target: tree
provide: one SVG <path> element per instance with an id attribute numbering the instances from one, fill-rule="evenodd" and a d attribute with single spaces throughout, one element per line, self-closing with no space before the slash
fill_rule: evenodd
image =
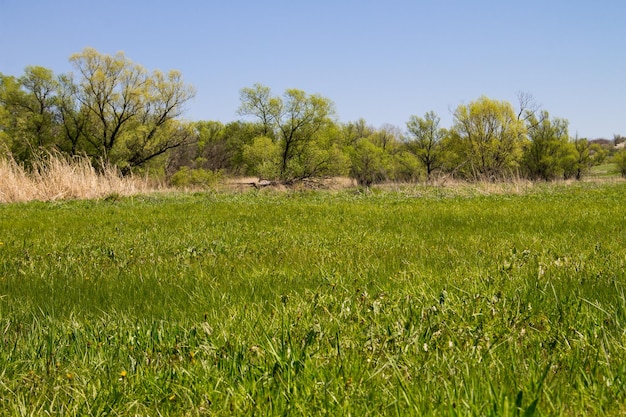
<path id="1" fill-rule="evenodd" d="M 244 161 L 243 154 L 246 145 L 251 145 L 256 137 L 263 137 L 264 127 L 259 123 L 239 121 L 231 122 L 225 125 L 217 121 L 197 121 L 192 124 L 193 133 L 196 139 L 170 152 L 165 171 L 170 175 L 182 167 L 194 169 L 202 169 L 234 175 L 248 175 L 250 160 Z"/>
<path id="2" fill-rule="evenodd" d="M 530 117 L 535 115 L 540 110 L 540 106 L 536 102 L 532 94 L 525 92 L 517 92 L 518 107 L 518 111 L 517 116 L 518 120 L 522 120 L 527 122 Z"/>
<path id="3" fill-rule="evenodd" d="M 368 187 L 375 183 L 383 181 L 388 178 L 388 172 L 389 162 L 385 150 L 381 147 L 376 145 L 368 138 L 360 138 L 350 148 L 350 153 L 351 165 L 350 174 L 352 178 L 356 179 L 359 185 Z"/>
<path id="4" fill-rule="evenodd" d="M 508 175 L 512 168 L 516 167 L 521 149 L 522 140 L 525 134 L 525 127 L 523 121 L 518 118 L 510 103 L 503 101 L 492 100 L 484 96 L 466 105 L 459 105 L 454 113 L 455 124 L 453 128 L 464 146 L 469 170 L 467 174 L 475 179 L 487 179 L 492 180 Z"/>
<path id="5" fill-rule="evenodd" d="M 234 175 L 245 175 L 247 168 L 243 161 L 243 146 L 253 143 L 255 137 L 264 136 L 265 127 L 259 123 L 246 122 L 240 120 L 231 122 L 225 125 L 223 133 L 221 135 L 221 139 L 224 144 L 224 150 L 227 154 L 228 158 L 226 168 L 228 172 Z"/>
<path id="6" fill-rule="evenodd" d="M 9 151 L 13 151 L 14 137 L 19 128 L 18 116 L 20 113 L 14 104 L 23 93 L 20 90 L 20 84 L 16 77 L 4 75 L 0 73 L 0 129 L 2 142 L 0 144 Z M 0 151 L 5 151 L 5 149 L 0 149 Z"/>
<path id="7" fill-rule="evenodd" d="M 58 77 L 59 82 L 58 86 L 57 101 L 58 116 L 60 127 L 64 133 L 58 145 L 62 151 L 70 155 L 74 155 L 86 152 L 87 146 L 86 133 L 90 123 L 90 113 L 87 107 L 80 105 L 77 99 L 78 93 L 78 87 L 74 82 L 72 74 L 64 74 Z"/>
<path id="8" fill-rule="evenodd" d="M 415 179 L 416 167 L 415 158 L 404 150 L 404 139 L 401 129 L 391 124 L 385 124 L 378 128 L 367 125 L 364 119 L 357 120 L 359 121 L 341 125 L 339 132 L 340 141 L 344 149 L 344 154 L 348 156 L 350 165 L 348 171 L 351 178 L 355 179 L 359 185 L 368 186 L 377 183 L 390 180 L 411 181 Z"/>
<path id="9" fill-rule="evenodd" d="M 568 143 L 566 154 L 563 160 L 564 170 L 564 179 L 574 178 L 577 180 L 581 180 L 583 174 L 592 166 L 592 161 L 590 151 L 590 146 L 588 140 L 584 138 L 580 138 L 576 137 L 573 141 Z"/>
<path id="10" fill-rule="evenodd" d="M 113 56 L 102 54 L 89 47 L 80 53 L 74 55 L 69 59 L 81 76 L 74 93 L 76 107 L 66 111 L 85 112 L 90 121 L 83 131 L 86 142 L 90 145 L 87 150 L 90 155 L 117 164 L 126 172 L 184 143 L 190 137 L 174 119 L 182 114 L 184 104 L 194 96 L 194 89 L 184 83 L 181 74 L 177 71 L 171 71 L 166 74 L 157 70 L 150 75 L 145 69 L 126 58 L 122 52 Z"/>
<path id="11" fill-rule="evenodd" d="M 4 105 L 0 104 L 0 158 L 10 149 L 11 141 L 11 137 L 7 131 L 8 125 L 10 119 L 9 112 Z M 0 90 L 1 92 L 2 78 L 0 75 Z"/>
<path id="12" fill-rule="evenodd" d="M 359 139 L 371 136 L 375 131 L 375 130 L 372 126 L 368 125 L 365 119 L 361 118 L 355 122 L 350 122 L 341 125 L 341 133 L 340 133 L 342 142 L 344 145 L 349 146 L 354 145 Z"/>
<path id="13" fill-rule="evenodd" d="M 30 66 L 25 69 L 25 74 L 19 78 L 7 76 L 0 76 L 0 104 L 5 108 L 5 116 L 3 129 L 8 137 L 9 147 L 14 157 L 23 162 L 31 158 L 33 153 L 41 149 L 52 149 L 57 141 L 58 135 L 56 127 L 56 92 L 58 83 L 52 71 L 38 66 Z"/>
<path id="14" fill-rule="evenodd" d="M 197 168 L 207 169 L 213 171 L 218 171 L 227 167 L 230 159 L 230 155 L 226 146 L 227 144 L 224 138 L 225 127 L 221 122 L 215 121 L 198 121 L 192 125 L 198 137 L 194 144 L 197 148 L 194 163 Z"/>
<path id="15" fill-rule="evenodd" d="M 551 119 L 547 111 L 543 111 L 539 113 L 539 117 L 534 113 L 528 114 L 526 120 L 529 141 L 524 153 L 522 160 L 522 166 L 527 176 L 531 179 L 551 180 L 563 175 L 564 171 L 564 158 L 567 154 L 567 148 L 569 140 L 568 127 L 568 123 L 566 119 L 555 118 Z"/>
<path id="16" fill-rule="evenodd" d="M 402 133 L 401 129 L 391 124 L 383 124 L 380 128 L 376 129 L 370 136 L 370 140 L 387 152 L 392 154 L 399 151 L 401 141 L 402 137 Z"/>
<path id="17" fill-rule="evenodd" d="M 278 171 L 280 179 L 287 181 L 306 178 L 316 174 L 311 172 L 307 157 L 319 136 L 323 130 L 333 124 L 334 106 L 331 100 L 315 94 L 309 95 L 299 89 L 287 89 L 282 97 L 272 97 L 269 88 L 257 83 L 253 87 L 242 89 L 240 93 L 241 103 L 239 110 L 240 115 L 257 117 L 264 127 L 268 137 L 273 138 L 279 144 L 280 154 Z"/>
<path id="18" fill-rule="evenodd" d="M 440 119 L 435 112 L 426 112 L 423 118 L 416 116 L 411 116 L 407 123 L 407 127 L 409 138 L 406 144 L 407 149 L 418 158 L 426 170 L 427 176 L 427 180 L 430 182 L 433 172 L 441 166 L 442 160 L 442 140 L 448 132 L 444 129 L 439 127 Z"/>
<path id="19" fill-rule="evenodd" d="M 252 88 L 244 88 L 240 90 L 240 100 L 241 104 L 238 113 L 241 115 L 252 115 L 258 117 L 263 129 L 262 135 L 268 137 L 274 134 L 275 115 L 277 111 L 276 107 L 278 104 L 277 100 L 271 96 L 271 89 L 259 83 L 255 83 Z"/>
<path id="20" fill-rule="evenodd" d="M 52 71 L 43 67 L 35 66 L 30 66 L 26 68 L 24 76 L 19 79 L 22 86 L 29 94 L 26 95 L 26 100 L 21 104 L 31 117 L 29 119 L 30 129 L 33 135 L 34 145 L 39 147 L 43 147 L 54 142 L 55 138 L 55 119 L 54 111 L 55 105 L 55 95 L 58 83 Z"/>

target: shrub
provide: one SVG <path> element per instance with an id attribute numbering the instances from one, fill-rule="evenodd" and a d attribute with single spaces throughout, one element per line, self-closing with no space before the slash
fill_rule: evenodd
<path id="1" fill-rule="evenodd" d="M 220 171 L 214 171 L 202 169 L 191 169 L 188 167 L 182 167 L 171 177 L 170 181 L 171 185 L 181 188 L 212 188 L 216 186 L 221 179 L 222 175 Z"/>
<path id="2" fill-rule="evenodd" d="M 626 178 L 626 150 L 620 150 L 614 157 L 614 161 L 617 166 L 619 172 L 620 172 L 621 176 Z"/>

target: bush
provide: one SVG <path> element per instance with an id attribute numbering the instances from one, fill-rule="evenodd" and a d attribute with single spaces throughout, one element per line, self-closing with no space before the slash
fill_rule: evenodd
<path id="1" fill-rule="evenodd" d="M 222 175 L 220 171 L 214 171 L 202 169 L 191 169 L 185 166 L 180 168 L 180 170 L 173 174 L 170 180 L 171 185 L 181 188 L 212 188 L 216 186 L 221 179 Z"/>
<path id="2" fill-rule="evenodd" d="M 620 172 L 621 176 L 626 178 L 626 150 L 622 150 L 615 154 L 615 155 L 613 160 L 617 166 L 619 172 Z"/>

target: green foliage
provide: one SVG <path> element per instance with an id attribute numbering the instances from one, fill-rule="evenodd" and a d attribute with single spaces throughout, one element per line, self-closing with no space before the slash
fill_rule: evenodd
<path id="1" fill-rule="evenodd" d="M 24 166 L 31 166 L 42 153 L 59 152 L 71 157 L 88 156 L 96 169 L 102 163 L 114 165 L 121 173 L 157 172 L 169 178 L 182 168 L 217 171 L 233 176 L 254 175 L 289 183 L 311 178 L 350 175 L 364 186 L 383 181 L 431 181 L 436 173 L 472 181 L 492 181 L 521 176 L 534 180 L 552 180 L 560 178 L 582 178 L 590 169 L 612 157 L 622 136 L 585 143 L 575 140 L 570 143 L 566 119 L 550 118 L 548 111 L 538 112 L 529 95 L 520 94 L 520 109 L 517 115 L 509 102 L 494 100 L 484 96 L 467 104 L 459 105 L 454 112 L 454 125 L 449 129 L 440 128 L 440 118 L 432 111 L 422 117 L 411 116 L 406 125 L 407 137 L 396 127 L 387 124 L 375 129 L 362 119 L 344 124 L 337 123 L 334 104 L 329 98 L 295 89 L 286 89 L 281 96 L 274 96 L 269 87 L 259 84 L 241 89 L 239 115 L 254 118 L 253 122 L 240 120 L 225 124 L 217 121 L 184 122 L 181 118 L 185 105 L 196 94 L 178 71 L 150 71 L 128 59 L 123 53 L 109 55 L 87 48 L 69 58 L 77 73 L 55 75 L 51 70 L 36 66 L 27 67 L 22 77 L 0 75 L 0 151 Z M 268 149 L 261 148 L 268 138 L 272 141 Z"/>
<path id="2" fill-rule="evenodd" d="M 353 147 L 350 148 L 351 170 L 350 176 L 358 181 L 356 182 L 360 185 L 369 187 L 373 184 L 382 182 L 388 178 L 388 158 L 383 148 L 372 143 L 369 138 L 362 138 L 357 140 Z"/>
<path id="3" fill-rule="evenodd" d="M 509 102 L 493 100 L 484 96 L 466 105 L 459 105 L 453 114 L 455 122 L 453 128 L 458 139 L 458 146 L 463 149 L 458 155 L 465 155 L 465 168 L 462 172 L 467 178 L 492 180 L 507 177 L 517 168 L 521 154 L 522 141 L 526 133 L 526 129 L 523 122 L 518 118 Z"/>
<path id="4" fill-rule="evenodd" d="M 274 180 L 279 178 L 280 174 L 279 168 L 280 166 L 280 147 L 272 138 L 261 136 L 254 138 L 252 143 L 243 147 L 242 158 L 244 164 L 248 167 L 247 174 L 257 176 L 262 179 Z"/>
<path id="5" fill-rule="evenodd" d="M 597 143 L 591 143 L 589 149 L 591 160 L 591 166 L 597 166 L 602 164 L 606 161 L 609 154 L 610 153 L 607 147 L 601 145 Z"/>
<path id="6" fill-rule="evenodd" d="M 533 180 L 550 180 L 563 177 L 565 172 L 565 166 L 572 164 L 566 160 L 570 151 L 568 148 L 569 137 L 568 132 L 568 125 L 566 120 L 557 118 L 551 119 L 547 111 L 542 111 L 538 117 L 532 113 L 527 115 L 527 126 L 529 138 L 522 160 L 522 168 L 527 176 Z"/>
<path id="7" fill-rule="evenodd" d="M 622 177 L 626 178 L 626 150 L 622 149 L 614 155 L 613 160 L 613 161 L 617 166 L 618 170 Z"/>
<path id="8" fill-rule="evenodd" d="M 401 150 L 394 154 L 391 159 L 391 170 L 394 180 L 400 182 L 412 183 L 424 179 L 428 180 L 428 176 L 424 169 L 422 162 L 414 153 L 405 150 Z"/>
<path id="9" fill-rule="evenodd" d="M 317 174 L 316 169 L 325 156 L 320 156 L 321 147 L 319 142 L 322 132 L 333 125 L 334 106 L 331 100 L 315 94 L 310 95 L 299 89 L 287 89 L 282 97 L 272 97 L 268 87 L 256 83 L 253 87 L 241 89 L 241 105 L 239 111 L 240 115 L 256 117 L 264 127 L 265 135 L 270 137 L 275 138 L 280 150 L 280 159 L 278 163 L 279 178 L 286 181 L 311 177 Z"/>
<path id="10" fill-rule="evenodd" d="M 93 49 L 87 48 L 80 53 L 73 55 L 70 60 L 82 77 L 78 84 L 76 100 L 93 120 L 85 134 L 87 142 L 92 146 L 87 152 L 107 161 L 120 165 L 122 169 L 129 172 L 132 167 L 138 166 L 190 140 L 191 135 L 187 127 L 174 119 L 181 115 L 184 104 L 192 98 L 195 93 L 192 87 L 186 85 L 178 71 L 171 71 L 166 74 L 156 69 L 151 75 L 141 66 L 133 63 L 121 53 L 112 56 L 99 53 Z"/>
<path id="11" fill-rule="evenodd" d="M 591 158 L 589 142 L 585 139 L 576 138 L 575 140 L 569 143 L 566 152 L 564 159 L 564 176 L 566 179 L 573 178 L 580 180 L 585 172 L 587 172 L 592 165 L 592 158 Z"/>
<path id="12" fill-rule="evenodd" d="M 407 127 L 410 137 L 406 144 L 408 150 L 416 156 L 426 170 L 427 179 L 431 180 L 433 172 L 441 167 L 443 162 L 442 159 L 443 154 L 442 141 L 448 132 L 444 129 L 440 128 L 440 119 L 435 112 L 426 112 L 424 117 L 411 116 L 407 123 Z"/>
<path id="13" fill-rule="evenodd" d="M 170 182 L 173 186 L 181 188 L 213 188 L 218 184 L 222 176 L 219 171 L 215 172 L 210 170 L 200 169 L 191 169 L 187 167 L 180 167 L 182 168 L 171 177 Z"/>
<path id="14" fill-rule="evenodd" d="M 341 143 L 345 146 L 353 146 L 359 139 L 364 138 L 370 137 L 374 134 L 376 130 L 371 126 L 369 126 L 365 120 L 361 118 L 355 122 L 349 122 L 341 125 L 341 129 L 339 135 L 341 139 Z"/>
<path id="15" fill-rule="evenodd" d="M 26 67 L 24 76 L 18 78 L 0 75 L 0 105 L 3 109 L 0 120 L 5 144 L 16 160 L 23 163 L 27 161 L 42 150 L 51 150 L 55 142 L 56 127 L 54 121 L 55 90 L 58 84 L 51 71 L 42 67 Z"/>
<path id="16" fill-rule="evenodd" d="M 87 154 L 97 163 L 103 161 L 117 165 L 125 174 L 140 166 L 193 139 L 188 126 L 176 120 L 182 113 L 184 104 L 194 96 L 193 88 L 185 84 L 180 73 L 176 71 L 165 73 L 157 70 L 149 73 L 142 67 L 130 61 L 121 53 L 111 56 L 87 48 L 69 59 L 79 73 L 77 81 L 72 73 L 56 77 L 52 71 L 41 67 L 27 67 L 22 78 L 0 76 L 0 105 L 3 109 L 0 125 L 13 156 L 20 162 L 27 162 L 42 151 L 60 150 L 72 156 Z"/>
<path id="17" fill-rule="evenodd" d="M 397 127 L 390 125 L 384 125 L 378 129 L 365 125 L 365 121 L 361 119 L 355 123 L 350 123 L 342 126 L 339 134 L 340 140 L 344 147 L 344 153 L 349 159 L 349 176 L 356 180 L 359 185 L 368 187 L 373 184 L 385 181 L 412 181 L 420 175 L 418 163 L 414 157 L 407 152 L 402 141 L 402 135 Z"/>
<path id="18" fill-rule="evenodd" d="M 388 415 L 619 415 L 625 412 L 626 392 L 623 385 L 626 311 L 626 220 L 620 209 L 626 202 L 625 184 L 568 186 L 538 185 L 526 194 L 484 194 L 471 187 L 460 189 L 420 186 L 393 193 L 272 193 L 159 195 L 91 201 L 0 205 L 0 364 L 2 371 L 0 415 Z"/>
<path id="19" fill-rule="evenodd" d="M 252 145 L 254 138 L 261 136 L 264 129 L 260 124 L 240 121 L 229 123 L 225 125 L 216 121 L 199 121 L 192 124 L 195 139 L 169 152 L 167 162 L 168 172 L 174 172 L 182 166 L 187 166 L 215 171 L 220 171 L 232 176 L 248 175 L 251 168 L 248 164 L 251 161 L 244 161 L 244 152 L 247 146 Z"/>

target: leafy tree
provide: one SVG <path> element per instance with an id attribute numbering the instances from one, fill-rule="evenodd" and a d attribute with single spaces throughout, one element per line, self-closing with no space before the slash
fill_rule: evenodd
<path id="1" fill-rule="evenodd" d="M 308 95 L 304 91 L 296 89 L 287 89 L 282 97 L 272 97 L 269 88 L 256 83 L 253 87 L 242 89 L 240 94 L 241 98 L 240 115 L 248 115 L 257 117 L 270 138 L 274 139 L 280 148 L 280 155 L 278 171 L 280 179 L 288 181 L 310 177 L 316 174 L 309 169 L 311 165 L 306 158 L 312 154 L 311 150 L 322 131 L 333 123 L 331 118 L 334 114 L 334 105 L 330 100 L 318 95 Z"/>
<path id="2" fill-rule="evenodd" d="M 194 169 L 203 169 L 233 175 L 248 175 L 248 167 L 243 160 L 244 145 L 251 145 L 255 137 L 263 136 L 264 128 L 260 123 L 255 123 L 240 121 L 231 122 L 225 125 L 217 121 L 199 121 L 192 124 L 195 139 L 171 151 L 166 166 L 166 171 L 170 176 L 183 166 Z"/>
<path id="3" fill-rule="evenodd" d="M 58 134 L 55 121 L 55 109 L 57 82 L 52 71 L 43 67 L 31 66 L 26 68 L 25 73 L 22 77 L 18 78 L 7 76 L 0 76 L 0 103 L 4 108 L 5 115 L 2 129 L 6 134 L 6 140 L 14 157 L 22 162 L 27 160 L 40 149 L 52 149 L 56 143 Z"/>
<path id="4" fill-rule="evenodd" d="M 347 146 L 351 146 L 355 144 L 359 139 L 369 137 L 376 131 L 373 127 L 368 125 L 365 119 L 361 118 L 355 122 L 350 122 L 341 125 L 340 134 L 342 143 Z"/>
<path id="5" fill-rule="evenodd" d="M 276 121 L 276 115 L 278 111 L 279 102 L 277 98 L 271 96 L 271 89 L 259 83 L 255 83 L 252 88 L 244 88 L 240 90 L 240 107 L 238 111 L 239 115 L 252 115 L 258 118 L 263 128 L 262 135 L 266 137 L 274 137 Z"/>
<path id="6" fill-rule="evenodd" d="M 355 144 L 350 149 L 351 168 L 350 173 L 351 177 L 357 180 L 359 185 L 368 187 L 375 183 L 388 179 L 389 161 L 384 149 L 374 143 L 368 138 L 362 138 L 357 140 Z"/>
<path id="7" fill-rule="evenodd" d="M 225 169 L 233 175 L 241 175 L 246 173 L 247 168 L 243 162 L 243 147 L 248 144 L 252 143 L 256 137 L 263 136 L 264 128 L 263 124 L 241 121 L 240 120 L 231 122 L 225 125 L 221 138 L 224 144 L 224 150 L 227 154 L 228 158 L 228 162 Z"/>
<path id="8" fill-rule="evenodd" d="M 522 165 L 526 174 L 531 179 L 551 180 L 563 175 L 564 171 L 564 159 L 567 155 L 569 138 L 567 120 L 558 118 L 551 119 L 547 111 L 541 111 L 538 116 L 534 113 L 528 114 L 526 119 L 529 142 L 526 147 L 522 160 Z"/>
<path id="9" fill-rule="evenodd" d="M 517 165 L 522 143 L 525 133 L 525 127 L 523 121 L 518 118 L 510 103 L 503 101 L 492 100 L 484 96 L 466 105 L 459 105 L 454 113 L 454 130 L 463 147 L 467 165 L 465 169 L 466 175 L 475 179 L 488 179 L 492 180 L 505 176 Z"/>
<path id="10" fill-rule="evenodd" d="M 89 154 L 120 165 L 125 172 L 185 143 L 191 136 L 174 119 L 182 114 L 184 104 L 194 96 L 194 89 L 184 83 L 181 74 L 177 71 L 171 71 L 166 74 L 157 70 L 150 75 L 145 69 L 126 58 L 122 52 L 113 56 L 102 54 L 89 47 L 80 53 L 74 55 L 69 59 L 81 76 L 75 92 L 76 104 L 75 112 L 86 111 L 90 121 L 84 131 L 85 138 L 90 146 L 88 150 Z"/>
<path id="11" fill-rule="evenodd" d="M 31 66 L 26 68 L 25 75 L 19 80 L 22 86 L 29 94 L 25 95 L 26 100 L 21 103 L 23 107 L 30 115 L 28 122 L 36 146 L 43 147 L 54 142 L 55 136 L 54 112 L 56 91 L 58 83 L 52 71 L 42 67 L 35 67 Z"/>
<path id="12" fill-rule="evenodd" d="M 403 148 L 403 138 L 401 130 L 394 125 L 386 124 L 377 129 L 367 124 L 364 119 L 360 119 L 355 122 L 350 122 L 339 126 L 339 141 L 344 147 L 343 154 L 349 158 L 349 169 L 342 171 L 348 173 L 359 185 L 368 186 L 383 181 L 389 180 L 412 181 L 415 176 L 416 165 L 411 156 Z"/>
<path id="13" fill-rule="evenodd" d="M 58 119 L 60 127 L 64 133 L 63 137 L 59 141 L 58 145 L 62 151 L 71 155 L 75 155 L 82 152 L 86 152 L 87 146 L 86 134 L 93 118 L 87 107 L 80 105 L 77 99 L 78 95 L 78 86 L 74 82 L 72 74 L 64 74 L 59 77 L 57 100 Z"/>
<path id="14" fill-rule="evenodd" d="M 19 124 L 17 116 L 19 113 L 13 103 L 16 101 L 17 95 L 21 94 L 19 81 L 14 76 L 7 76 L 0 73 L 0 139 L 2 140 L 0 144 L 7 149 L 0 149 L 0 151 L 12 151 L 13 139 L 18 128 Z"/>
<path id="15" fill-rule="evenodd" d="M 448 132 L 444 129 L 439 127 L 440 119 L 435 112 L 426 112 L 423 118 L 416 116 L 411 116 L 407 124 L 407 129 L 409 134 L 409 138 L 406 144 L 407 149 L 416 156 L 426 170 L 427 180 L 430 182 L 433 172 L 442 166 L 442 140 Z"/>
<path id="16" fill-rule="evenodd" d="M 310 143 L 296 159 L 297 161 L 294 168 L 301 172 L 301 177 L 322 177 L 347 175 L 350 163 L 349 158 L 341 144 L 339 137 L 341 128 L 336 123 L 327 123 L 316 135 L 316 139 Z"/>
<path id="17" fill-rule="evenodd" d="M 201 169 L 202 168 L 191 169 L 187 167 L 183 167 L 172 175 L 170 181 L 171 184 L 177 187 L 185 188 L 189 187 L 198 188 L 210 188 L 215 186 L 221 178 L 221 173 L 209 170 Z"/>
<path id="18" fill-rule="evenodd" d="M 72 73 L 55 77 L 51 70 L 40 67 L 27 67 L 24 76 L 17 78 L 0 75 L 0 105 L 2 140 L 16 158 L 23 162 L 29 160 L 38 149 L 59 150 L 70 155 L 87 154 L 97 160 L 114 163 L 126 174 L 134 167 L 140 167 L 173 149 L 192 140 L 194 136 L 187 125 L 175 119 L 182 114 L 183 106 L 194 94 L 193 89 L 184 83 L 179 72 L 171 70 L 168 74 L 157 71 L 149 73 L 142 67 L 133 63 L 120 52 L 114 56 L 101 54 L 88 47 L 80 53 L 72 56 L 70 60 L 79 73 L 77 81 Z"/>
<path id="19" fill-rule="evenodd" d="M 592 160 L 590 150 L 590 146 L 588 140 L 583 138 L 575 138 L 573 141 L 568 143 L 566 155 L 564 158 L 564 179 L 574 178 L 577 180 L 581 180 L 583 175 L 592 165 Z"/>
<path id="20" fill-rule="evenodd" d="M 415 182 L 421 179 L 423 171 L 420 160 L 411 152 L 403 148 L 399 151 L 390 156 L 391 170 L 391 176 L 394 180 L 402 182 Z"/>
<path id="21" fill-rule="evenodd" d="M 384 124 L 373 132 L 367 139 L 378 147 L 382 149 L 384 165 L 384 176 L 386 180 L 399 181 L 413 181 L 419 174 L 419 169 L 416 170 L 414 157 L 406 152 L 405 143 L 405 138 L 400 128 L 390 124 Z"/>
<path id="22" fill-rule="evenodd" d="M 170 151 L 166 163 L 166 174 L 171 175 L 183 167 L 190 169 L 200 169 L 212 171 L 221 171 L 224 167 L 224 161 L 225 157 L 221 149 L 221 137 L 224 130 L 224 125 L 216 121 L 200 121 L 189 124 L 190 133 L 193 138 L 177 148 Z"/>
<path id="23" fill-rule="evenodd" d="M 393 125 L 389 124 L 384 124 L 379 128 L 375 130 L 369 137 L 371 141 L 388 153 L 393 154 L 399 151 L 402 138 L 402 134 L 401 130 L 397 127 Z"/>
<path id="24" fill-rule="evenodd" d="M 0 103 L 0 156 L 3 156 L 10 148 L 11 138 L 7 130 L 10 118 L 9 116 L 9 112 L 5 106 Z M 0 76 L 0 86 L 2 81 Z"/>

